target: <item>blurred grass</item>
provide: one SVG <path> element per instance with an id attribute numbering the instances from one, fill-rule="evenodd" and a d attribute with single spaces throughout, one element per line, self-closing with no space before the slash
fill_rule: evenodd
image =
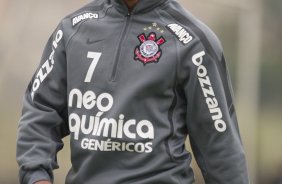
<path id="1" fill-rule="evenodd" d="M 259 125 L 257 138 L 258 144 L 258 161 L 259 165 L 258 172 L 258 177 L 261 184 L 271 183 L 278 178 L 282 178 L 282 143 L 281 145 L 282 137 L 282 114 L 280 108 L 270 107 L 265 107 L 259 117 Z"/>
<path id="2" fill-rule="evenodd" d="M 16 160 L 16 142 L 17 126 L 18 118 L 19 116 L 17 112 L 11 113 L 9 113 L 1 108 L 0 107 L 1 112 L 0 117 L 0 121 L 3 126 L 0 129 L 0 148 L 1 146 L 0 153 L 1 157 L 0 162 L 0 183 L 3 184 L 14 184 L 18 183 L 18 172 Z"/>

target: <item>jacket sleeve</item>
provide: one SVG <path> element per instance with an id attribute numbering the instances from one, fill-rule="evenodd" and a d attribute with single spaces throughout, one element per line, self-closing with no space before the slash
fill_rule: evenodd
<path id="1" fill-rule="evenodd" d="M 222 50 L 220 44 L 212 45 L 198 41 L 191 48 L 181 69 L 185 76 L 184 85 L 184 89 L 187 102 L 187 125 L 191 146 L 206 183 L 209 184 L 249 184 L 245 156 L 241 140 L 233 103 L 233 94 Z"/>
<path id="2" fill-rule="evenodd" d="M 40 64 L 27 89 L 24 97 L 22 115 L 19 123 L 17 143 L 17 161 L 20 167 L 19 176 L 21 184 L 31 184 L 40 180 L 53 180 L 53 175 L 52 170 L 58 168 L 56 157 L 57 152 L 63 147 L 62 138 L 69 134 L 67 123 L 67 93 L 66 62 L 64 40 L 64 35 L 61 24 L 60 24 L 50 38 L 45 48 Z"/>

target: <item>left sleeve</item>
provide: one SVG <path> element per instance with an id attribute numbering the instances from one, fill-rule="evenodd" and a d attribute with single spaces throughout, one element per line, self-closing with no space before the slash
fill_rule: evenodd
<path id="1" fill-rule="evenodd" d="M 183 86 L 187 102 L 187 126 L 189 134 L 191 146 L 206 183 L 209 184 L 249 184 L 245 156 L 239 132 L 236 115 L 233 103 L 232 90 L 222 50 L 221 48 L 212 48 L 204 46 L 200 41 L 191 48 L 181 69 L 185 76 Z"/>

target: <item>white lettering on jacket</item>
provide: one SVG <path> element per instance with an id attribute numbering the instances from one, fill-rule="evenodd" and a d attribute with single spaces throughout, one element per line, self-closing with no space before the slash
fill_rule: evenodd
<path id="1" fill-rule="evenodd" d="M 94 13 L 87 12 L 89 13 L 85 13 L 77 16 L 72 19 L 72 25 L 74 26 L 84 20 L 89 19 L 97 19 L 99 18 L 98 14 Z"/>
<path id="2" fill-rule="evenodd" d="M 83 93 L 78 89 L 75 88 L 70 91 L 68 99 L 68 106 L 77 109 L 84 109 L 93 112 L 94 108 L 99 111 L 94 115 L 80 115 L 77 113 L 70 113 L 69 118 L 69 127 L 70 131 L 73 135 L 74 140 L 79 141 L 82 137 L 81 148 L 98 151 L 116 151 L 143 152 L 147 153 L 152 152 L 152 142 L 145 142 L 154 139 L 154 126 L 150 121 L 146 120 L 126 119 L 124 114 L 119 114 L 118 118 L 113 118 L 101 117 L 112 108 L 114 104 L 114 100 L 111 94 L 107 93 L 103 93 L 96 95 L 94 91 L 87 91 Z M 132 140 L 131 143 L 122 141 L 125 140 Z M 89 139 L 89 136 L 96 138 L 94 139 Z M 114 142 L 110 139 L 116 140 Z M 137 140 L 141 142 L 134 142 Z M 100 140 L 104 138 L 105 140 Z"/>
<path id="3" fill-rule="evenodd" d="M 167 25 L 167 27 L 172 33 L 178 37 L 179 41 L 185 45 L 186 45 L 192 41 L 193 39 L 193 38 L 188 31 L 183 28 L 183 27 L 178 24 L 174 24 L 176 23 Z"/>
<path id="4" fill-rule="evenodd" d="M 31 94 L 32 100 L 33 98 L 35 93 L 39 88 L 42 83 L 50 73 L 52 71 L 54 63 L 55 63 L 54 58 L 55 52 L 57 47 L 63 36 L 63 32 L 62 30 L 58 30 L 56 34 L 55 38 L 52 44 L 52 50 L 49 56 L 49 57 L 43 64 L 37 73 L 33 82 Z"/>
<path id="5" fill-rule="evenodd" d="M 221 118 L 223 118 L 221 107 L 220 109 L 219 104 L 214 92 L 210 79 L 208 75 L 208 71 L 206 67 L 202 64 L 203 62 L 203 56 L 204 58 L 206 52 L 202 51 L 192 56 L 192 62 L 198 67 L 197 69 L 197 73 L 198 79 L 202 89 L 203 94 L 204 94 L 207 106 L 208 106 L 211 117 L 214 122 L 215 129 L 219 132 L 225 132 L 227 128 L 225 121 Z"/>

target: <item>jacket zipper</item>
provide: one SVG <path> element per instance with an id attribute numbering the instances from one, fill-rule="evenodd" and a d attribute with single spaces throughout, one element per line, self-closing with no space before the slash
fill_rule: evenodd
<path id="1" fill-rule="evenodd" d="M 121 53 L 121 48 L 125 39 L 126 34 L 128 30 L 129 24 L 131 20 L 132 14 L 130 13 L 129 12 L 126 16 L 126 22 L 124 27 L 122 33 L 118 46 L 118 50 L 117 50 L 115 58 L 113 67 L 110 78 L 110 81 L 113 82 L 115 81 L 117 70 L 118 63 L 120 59 Z"/>

